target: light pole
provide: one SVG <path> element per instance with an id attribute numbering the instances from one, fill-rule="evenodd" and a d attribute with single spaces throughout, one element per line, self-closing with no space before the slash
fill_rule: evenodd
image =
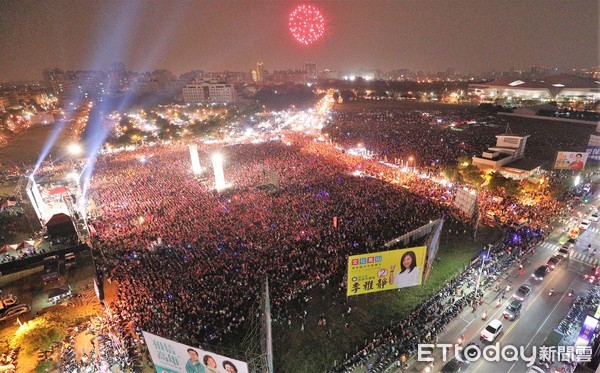
<path id="1" fill-rule="evenodd" d="M 479 273 L 477 282 L 475 290 L 475 296 L 477 296 L 479 290 L 481 278 L 483 270 L 485 263 L 485 259 L 488 258 L 489 258 L 490 252 L 492 245 L 488 243 L 488 247 L 487 252 L 485 257 L 483 258 L 481 267 Z"/>

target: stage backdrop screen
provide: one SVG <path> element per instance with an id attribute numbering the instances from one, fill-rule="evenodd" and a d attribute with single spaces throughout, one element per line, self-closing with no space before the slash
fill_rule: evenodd
<path id="1" fill-rule="evenodd" d="M 228 372 L 227 368 L 234 367 L 233 371 L 240 373 L 248 373 L 247 363 L 233 359 L 197 348 L 188 346 L 174 341 L 157 336 L 147 332 L 143 331 L 143 335 L 147 345 L 157 373 L 172 373 L 205 372 Z"/>
<path id="2" fill-rule="evenodd" d="M 580 171 L 584 169 L 586 161 L 588 157 L 588 152 L 567 152 L 559 151 L 557 155 L 555 164 L 553 169 L 563 170 L 567 170 Z"/>
<path id="3" fill-rule="evenodd" d="M 422 278 L 427 246 L 417 247 L 351 256 L 348 257 L 348 267 L 347 296 L 357 295 L 418 285 L 422 284 Z"/>

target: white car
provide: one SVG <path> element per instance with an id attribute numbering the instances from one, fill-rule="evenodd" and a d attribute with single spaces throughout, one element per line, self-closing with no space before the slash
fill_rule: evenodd
<path id="1" fill-rule="evenodd" d="M 590 216 L 589 220 L 593 222 L 598 222 L 600 219 L 600 214 L 597 212 L 596 212 Z"/>
<path id="2" fill-rule="evenodd" d="M 497 338 L 499 334 L 503 332 L 503 325 L 500 320 L 496 319 L 494 319 L 482 330 L 481 334 L 481 338 L 485 340 L 485 341 L 492 342 Z"/>
<path id="3" fill-rule="evenodd" d="M 579 225 L 579 230 L 585 230 L 590 227 L 591 222 L 590 220 L 583 220 Z"/>

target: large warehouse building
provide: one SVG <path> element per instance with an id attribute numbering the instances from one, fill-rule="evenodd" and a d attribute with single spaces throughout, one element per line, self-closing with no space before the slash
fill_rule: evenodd
<path id="1" fill-rule="evenodd" d="M 469 95 L 474 95 L 479 97 L 481 102 L 495 102 L 496 100 L 503 99 L 515 106 L 538 104 L 551 101 L 564 102 L 581 102 L 588 103 L 600 100 L 600 79 L 590 79 L 573 75 L 559 74 L 540 79 L 533 79 L 501 77 L 487 83 L 479 84 L 469 84 Z"/>

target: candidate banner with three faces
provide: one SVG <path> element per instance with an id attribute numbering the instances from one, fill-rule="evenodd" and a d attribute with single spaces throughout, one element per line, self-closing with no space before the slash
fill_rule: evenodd
<path id="1" fill-rule="evenodd" d="M 210 352 L 195 347 L 191 347 L 144 331 L 142 333 L 149 351 L 157 373 L 248 373 L 248 367 L 246 363 L 235 359 L 230 358 Z"/>
<path id="2" fill-rule="evenodd" d="M 426 246 L 417 247 L 373 253 L 350 256 L 348 257 L 347 296 L 351 296 L 418 285 L 422 284 L 422 277 L 427 248 Z"/>

